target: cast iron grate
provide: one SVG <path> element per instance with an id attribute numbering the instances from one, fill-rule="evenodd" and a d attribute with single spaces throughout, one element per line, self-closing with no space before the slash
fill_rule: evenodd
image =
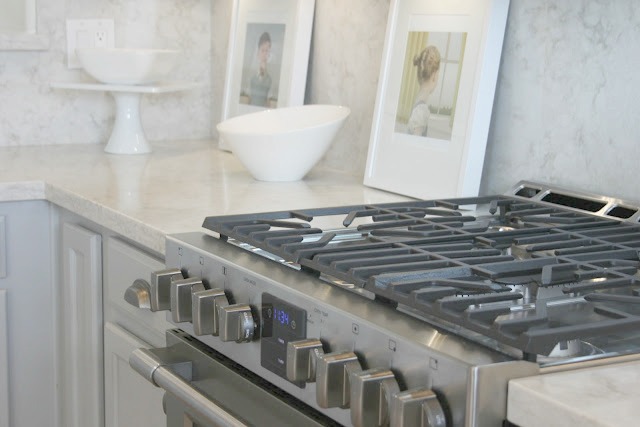
<path id="1" fill-rule="evenodd" d="M 640 310 L 637 275 L 639 265 L 640 227 L 632 223 L 565 208 L 566 198 L 561 199 L 561 206 L 509 196 L 483 197 L 352 206 L 213 217 L 206 218 L 203 226 L 220 234 L 220 239 L 232 239 L 261 249 L 301 268 L 370 291 L 378 298 L 407 308 L 426 317 L 442 319 L 521 350 L 526 354 L 548 355 L 559 342 L 635 330 L 640 326 Z M 336 215 L 342 219 L 342 229 L 324 230 L 312 225 L 314 218 Z M 474 206 L 475 210 L 463 210 L 461 206 Z"/>

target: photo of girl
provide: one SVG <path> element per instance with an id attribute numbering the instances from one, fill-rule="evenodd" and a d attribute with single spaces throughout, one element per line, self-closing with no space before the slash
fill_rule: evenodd
<path id="1" fill-rule="evenodd" d="M 428 46 L 418 55 L 414 57 L 413 64 L 416 68 L 416 74 L 419 85 L 419 91 L 417 92 L 411 113 L 407 123 L 407 133 L 414 135 L 427 136 L 428 123 L 430 114 L 429 106 L 427 103 L 429 97 L 435 88 L 438 80 L 439 74 L 441 56 L 438 50 L 435 46 Z"/>
<path id="2" fill-rule="evenodd" d="M 450 141 L 453 127 L 458 89 L 462 67 L 466 33 L 420 32 L 409 32 L 396 117 L 395 132 L 421 137 Z"/>

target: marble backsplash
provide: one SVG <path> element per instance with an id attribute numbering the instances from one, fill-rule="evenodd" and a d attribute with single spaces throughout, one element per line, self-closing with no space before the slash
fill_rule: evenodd
<path id="1" fill-rule="evenodd" d="M 539 180 L 640 201 L 635 169 L 640 147 L 635 141 L 640 135 L 639 104 L 634 100 L 640 98 L 640 3 L 634 0 L 578 0 L 567 2 L 548 0 L 511 0 L 481 188 L 481 193 L 502 193 L 520 179 Z M 143 97 L 142 118 L 149 140 L 215 139 L 215 125 L 220 117 L 232 0 L 144 1 L 53 0 L 41 3 L 42 17 L 50 22 L 51 43 L 48 52 L 0 52 L 0 145 L 67 143 L 101 143 L 107 138 L 113 118 L 113 101 L 108 95 L 48 89 L 49 81 L 74 81 L 84 77 L 81 71 L 66 69 L 64 19 L 113 17 L 116 23 L 116 44 L 122 46 L 143 42 L 151 33 L 154 47 L 176 47 L 185 51 L 185 60 L 175 77 L 207 83 L 200 91 Z M 306 102 L 343 104 L 352 108 L 352 115 L 322 163 L 329 168 L 363 175 L 368 145 L 389 4 L 389 0 L 349 0 L 316 0 L 313 36 Z"/>
<path id="2" fill-rule="evenodd" d="M 114 118 L 114 101 L 108 93 L 49 88 L 51 82 L 82 82 L 93 81 L 81 69 L 67 69 L 66 48 L 66 19 L 86 19 L 113 18 L 115 26 L 115 47 L 160 48 L 180 49 L 183 53 L 183 60 L 172 76 L 177 81 L 203 82 L 202 88 L 173 94 L 147 95 L 141 99 L 141 119 L 149 140 L 208 138 L 210 134 L 210 114 L 211 94 L 209 89 L 211 32 L 210 20 L 211 0 L 170 1 L 166 0 L 49 0 L 37 2 L 37 11 L 40 28 L 45 34 L 49 48 L 41 51 L 23 50 L 0 50 L 0 145 L 20 145 L 86 143 L 104 143 L 108 139 Z"/>

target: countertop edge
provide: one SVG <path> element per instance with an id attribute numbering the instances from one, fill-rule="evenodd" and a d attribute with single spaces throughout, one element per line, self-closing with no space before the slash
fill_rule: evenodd
<path id="1" fill-rule="evenodd" d="M 83 196 L 45 181 L 26 181 L 0 182 L 0 202 L 10 202 L 40 200 L 45 200 L 93 222 L 125 237 L 133 240 L 144 247 L 159 254 L 164 255 L 166 233 L 138 220 Z"/>

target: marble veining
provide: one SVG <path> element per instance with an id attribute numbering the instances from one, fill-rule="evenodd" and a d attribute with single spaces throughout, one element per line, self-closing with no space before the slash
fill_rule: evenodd
<path id="1" fill-rule="evenodd" d="M 635 169 L 640 147 L 635 141 L 640 132 L 640 103 L 640 75 L 637 71 L 640 54 L 640 3 L 635 0 L 515 1 L 511 1 L 481 186 L 481 194 L 503 193 L 520 179 L 547 181 L 559 185 L 637 201 L 638 178 Z M 74 81 L 85 78 L 80 70 L 67 70 L 65 62 L 65 18 L 114 17 L 117 46 L 152 44 L 183 49 L 186 59 L 176 75 L 177 79 L 208 83 L 202 90 L 143 98 L 143 124 L 149 140 L 182 140 L 217 137 L 213 125 L 220 120 L 232 0 L 170 2 L 154 0 L 127 2 L 120 0 L 53 0 L 38 2 L 38 12 L 50 49 L 43 51 L 0 51 L 0 146 L 43 144 L 98 144 L 107 140 L 114 116 L 113 101 L 109 95 L 49 89 L 49 81 Z M 348 7 L 336 0 L 317 1 L 306 98 L 307 102 L 344 104 L 352 109 L 351 116 L 321 164 L 325 168 L 349 173 L 363 179 L 390 0 L 351 0 Z"/>
<path id="2" fill-rule="evenodd" d="M 640 132 L 640 106 L 636 101 L 640 95 L 640 79 L 637 69 L 640 52 L 640 4 L 632 0 L 610 2 L 585 0 L 566 2 L 541 0 L 528 2 L 511 2 L 482 184 L 483 193 L 501 192 L 520 179 L 533 179 L 638 201 L 636 163 L 640 150 L 636 140 Z"/>
<path id="3" fill-rule="evenodd" d="M 130 2 L 119 0 L 102 1 L 94 0 L 52 0 L 38 2 L 38 20 L 42 22 L 43 37 L 47 38 L 49 49 L 39 51 L 0 51 L 0 135 L 0 145 L 93 144 L 105 143 L 109 136 L 115 115 L 114 99 L 106 93 L 93 93 L 50 88 L 50 82 L 92 82 L 91 78 L 79 69 L 68 69 L 66 65 L 66 19 L 95 18 L 113 18 L 115 26 L 115 47 L 171 48 L 181 50 L 183 59 L 171 77 L 176 80 L 203 83 L 202 87 L 197 90 L 168 94 L 143 96 L 141 103 L 141 119 L 147 138 L 151 140 L 165 140 L 210 138 L 211 123 L 209 114 L 211 99 L 209 87 L 210 73 L 210 17 L 211 2 L 204 0 L 174 2 L 151 0 Z"/>
<path id="4" fill-rule="evenodd" d="M 636 425 L 638 417 L 638 402 L 640 402 L 640 390 L 637 386 L 640 380 L 640 362 L 629 362 L 599 367 L 569 371 L 511 380 L 509 384 L 508 405 L 508 420 L 522 427 L 574 426 L 587 427 L 611 427 Z"/>
<path id="5" fill-rule="evenodd" d="M 125 236 L 160 254 L 164 253 L 164 241 L 166 234 L 199 230 L 205 216 L 249 212 L 333 206 L 337 205 L 387 202 L 406 198 L 365 187 L 353 175 L 336 173 L 317 167 L 302 181 L 281 183 L 255 181 L 230 152 L 218 150 L 210 140 L 152 142 L 153 152 L 149 154 L 124 156 L 104 154 L 101 145 L 91 144 L 9 147 L 0 148 L 0 158 L 4 161 L 0 172 L 0 201 L 44 199 Z"/>

